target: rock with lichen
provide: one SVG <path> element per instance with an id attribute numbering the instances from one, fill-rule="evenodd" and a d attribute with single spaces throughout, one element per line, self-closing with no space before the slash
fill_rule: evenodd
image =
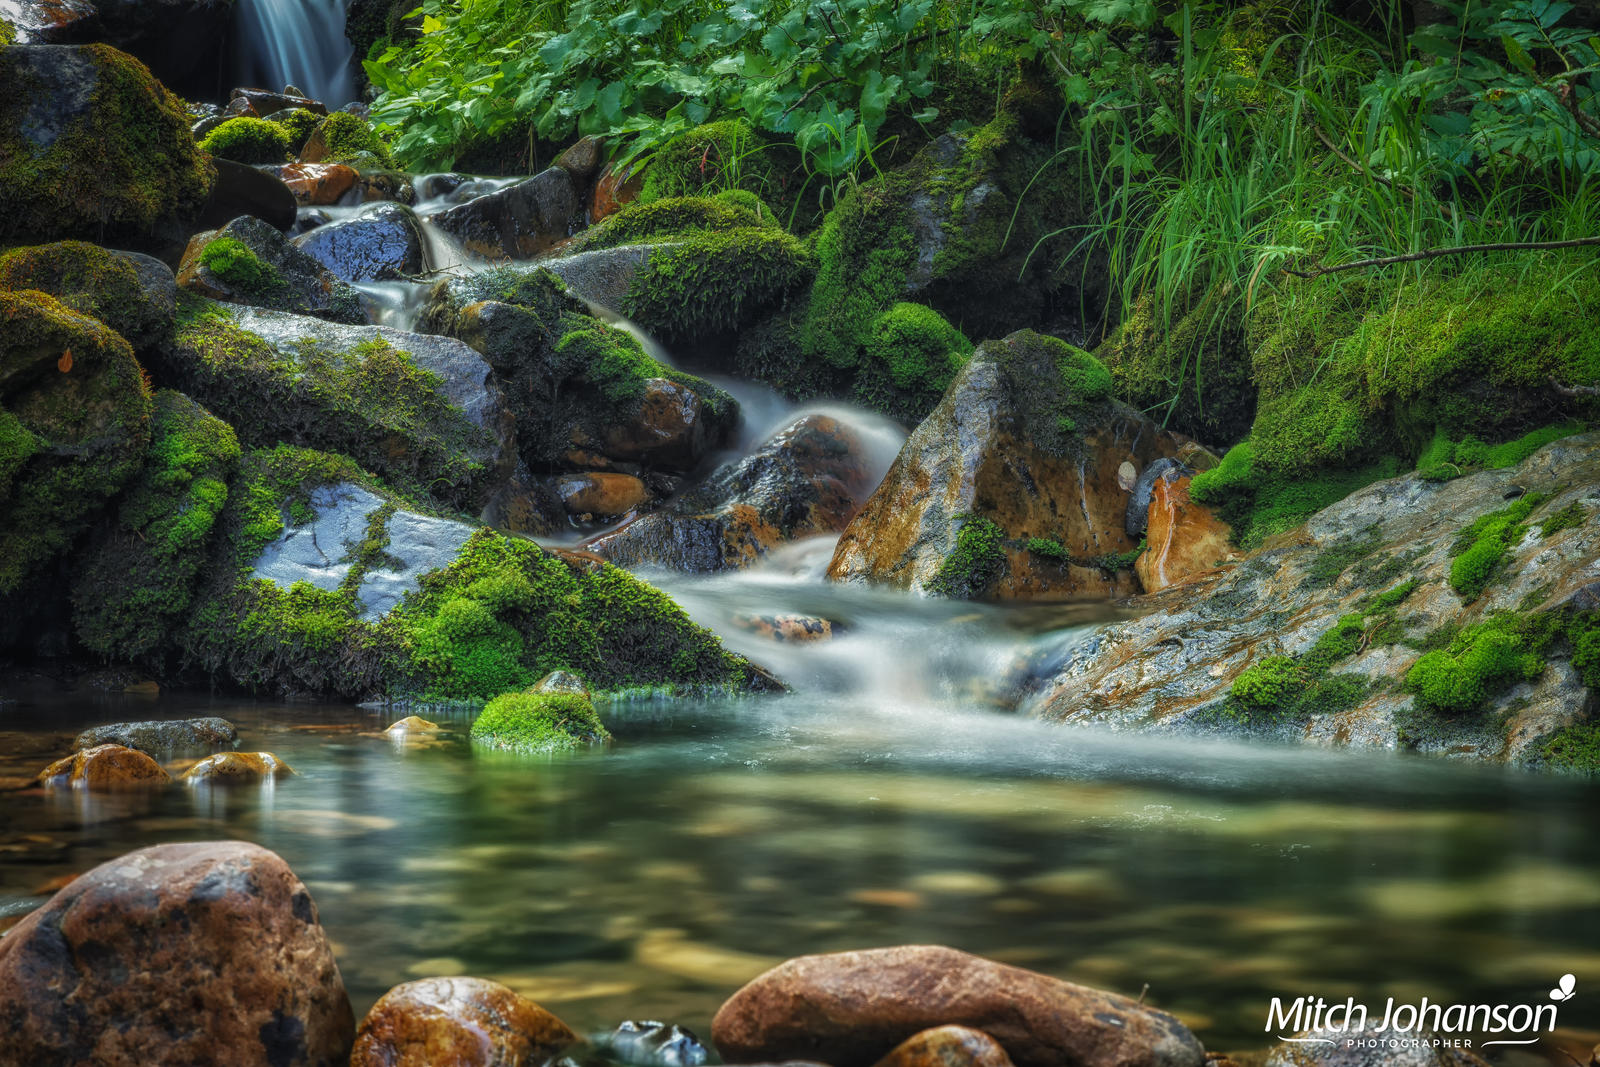
<path id="1" fill-rule="evenodd" d="M 348 324 L 365 324 L 367 320 L 355 290 L 311 256 L 294 246 L 276 228 L 251 215 L 237 217 L 217 230 L 200 233 L 190 240 L 178 270 L 178 284 L 190 293 L 211 299 L 272 310 L 308 315 Z"/>

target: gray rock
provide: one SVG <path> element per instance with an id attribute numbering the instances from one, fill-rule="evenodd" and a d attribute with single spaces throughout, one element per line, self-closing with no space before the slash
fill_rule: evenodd
<path id="1" fill-rule="evenodd" d="M 528 258 L 546 250 L 572 234 L 580 221 L 579 207 L 568 171 L 554 166 L 536 176 L 436 214 L 430 220 L 460 243 L 467 252 L 487 259 Z"/>
<path id="2" fill-rule="evenodd" d="M 332 321 L 354 324 L 367 322 L 357 293 L 312 257 L 294 246 L 275 226 L 247 214 L 234 219 L 218 229 L 198 234 L 189 243 L 178 272 L 178 284 L 192 293 L 222 301 L 314 316 Z M 217 272 L 207 265 L 205 249 L 214 242 L 228 238 L 243 245 L 272 272 L 270 277 L 257 277 L 260 268 Z M 295 212 L 290 212 L 285 227 L 294 224 Z"/>
<path id="3" fill-rule="evenodd" d="M 418 275 L 426 269 L 422 236 L 415 215 L 409 208 L 397 203 L 380 203 L 353 217 L 333 222 L 296 238 L 294 244 L 344 281 L 403 280 Z"/>
<path id="4" fill-rule="evenodd" d="M 580 695 L 586 697 L 590 696 L 589 690 L 581 677 L 569 671 L 559 670 L 547 674 L 533 686 L 533 691 L 541 693 Z"/>
<path id="5" fill-rule="evenodd" d="M 74 751 L 81 751 L 105 744 L 117 744 L 155 755 L 162 755 L 180 751 L 204 751 L 209 753 L 232 748 L 237 744 L 237 730 L 230 722 L 217 716 L 181 720 L 116 723 L 93 727 L 80 733 L 73 743 Z"/>
<path id="6" fill-rule="evenodd" d="M 616 1058 L 624 1063 L 641 1067 L 699 1067 L 707 1062 L 708 1051 L 694 1033 L 677 1025 L 650 1020 L 626 1020 L 609 1033 L 596 1035 L 593 1043 L 607 1050 Z"/>
<path id="7" fill-rule="evenodd" d="M 660 245 L 620 245 L 615 247 L 588 251 L 546 260 L 540 264 L 565 281 L 569 292 L 592 304 L 614 311 L 621 307 L 624 299 L 638 274 L 646 265 L 651 255 Z"/>
<path id="8" fill-rule="evenodd" d="M 1186 473 L 1178 461 L 1168 457 L 1161 457 L 1148 464 L 1140 473 L 1129 498 L 1125 516 L 1124 529 L 1130 538 L 1137 538 L 1144 535 L 1148 526 L 1150 505 L 1156 480 L 1165 475 L 1170 482 Z"/>

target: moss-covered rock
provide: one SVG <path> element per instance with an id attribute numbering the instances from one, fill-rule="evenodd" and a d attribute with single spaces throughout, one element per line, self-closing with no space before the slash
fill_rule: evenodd
<path id="1" fill-rule="evenodd" d="M 349 112 L 339 111 L 329 115 L 316 125 L 307 137 L 300 151 L 301 160 L 308 163 L 335 162 L 386 170 L 396 170 L 396 164 L 386 144 L 365 120 Z"/>
<path id="2" fill-rule="evenodd" d="M 16 593 L 40 567 L 68 548 L 137 469 L 149 439 L 150 397 L 142 372 L 127 342 L 104 324 L 72 311 L 43 292 L 0 292 L 0 514 L 0 598 Z"/>
<path id="3" fill-rule="evenodd" d="M 199 143 L 200 149 L 214 156 L 249 165 L 282 164 L 288 162 L 293 153 L 294 147 L 291 132 L 275 122 L 253 117 L 235 117 L 225 121 L 209 132 Z"/>
<path id="4" fill-rule="evenodd" d="M 165 380 L 175 383 L 233 425 L 247 447 L 269 447 L 280 442 L 345 454 L 417 498 L 430 498 L 475 511 L 515 464 L 510 421 L 487 363 L 464 343 L 441 337 L 409 334 L 383 327 L 339 325 L 305 317 L 188 299 L 174 341 L 155 364 Z"/>
<path id="5" fill-rule="evenodd" d="M 470 738 L 475 746 L 524 754 L 547 754 L 577 750 L 610 738 L 587 696 L 563 693 L 518 692 L 503 694 L 491 699 L 471 725 Z"/>
<path id="6" fill-rule="evenodd" d="M 70 309 L 100 320 L 127 339 L 138 353 L 148 350 L 171 336 L 175 312 L 175 285 L 171 270 L 152 257 L 111 251 L 82 241 L 66 241 L 15 249 L 0 255 L 0 289 L 36 289 L 50 294 Z"/>
<path id="7" fill-rule="evenodd" d="M 816 223 L 816 209 L 801 199 L 805 183 L 799 154 L 792 143 L 770 142 L 740 118 L 709 123 L 684 132 L 663 145 L 648 161 L 639 197 L 640 203 L 684 197 L 703 197 L 734 191 L 750 194 L 777 209 L 780 219 L 804 232 Z"/>
<path id="8" fill-rule="evenodd" d="M 599 249 L 686 233 L 717 232 L 738 229 L 763 228 L 781 229 L 778 219 L 758 198 L 735 191 L 711 196 L 675 197 L 646 202 L 634 202 L 575 237 L 571 246 L 576 250 Z"/>
<path id="9" fill-rule="evenodd" d="M 115 522 L 93 542 L 74 569 L 73 601 L 75 631 L 85 647 L 101 655 L 120 660 L 152 659 L 164 654 L 170 634 L 179 629 L 189 605 L 214 524 L 228 497 L 228 482 L 240 450 L 233 429 L 178 392 L 161 391 L 154 398 L 151 438 L 143 467 L 121 499 Z"/>
<path id="10" fill-rule="evenodd" d="M 936 311 L 923 305 L 901 302 L 878 315 L 862 342 L 862 360 L 853 391 L 865 405 L 908 423 L 915 423 L 922 414 L 932 409 L 973 351 L 973 344 Z"/>
<path id="11" fill-rule="evenodd" d="M 215 170 L 194 144 L 182 106 L 138 61 L 105 45 L 78 46 L 13 46 L 0 51 L 0 242 L 11 243 L 77 237 L 143 249 L 166 249 L 187 221 L 199 216 L 215 177 Z"/>
<path id="12" fill-rule="evenodd" d="M 670 343 L 704 339 L 735 333 L 811 277 L 812 262 L 799 241 L 779 229 L 763 226 L 713 232 L 683 233 L 663 242 L 651 255 L 644 268 L 636 274 L 620 311 L 646 330 Z"/>
<path id="13" fill-rule="evenodd" d="M 293 245 L 282 233 L 261 219 L 246 215 L 234 219 L 219 229 L 201 233 L 190 239 L 178 271 L 178 284 L 189 292 L 215 300 L 313 316 L 347 324 L 364 324 L 367 320 L 356 291 L 313 258 Z"/>

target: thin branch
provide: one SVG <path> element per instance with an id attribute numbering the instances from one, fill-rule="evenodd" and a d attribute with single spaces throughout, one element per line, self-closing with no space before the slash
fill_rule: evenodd
<path id="1" fill-rule="evenodd" d="M 826 86 L 844 80 L 837 75 L 824 79 L 814 84 L 809 88 L 787 108 L 780 116 L 780 120 L 787 117 L 793 111 L 802 105 L 815 93 Z"/>
<path id="2" fill-rule="evenodd" d="M 1569 397 L 1592 396 L 1600 396 L 1600 386 L 1569 386 L 1562 383 L 1553 374 L 1549 379 L 1549 383 L 1555 392 L 1562 396 Z"/>
<path id="3" fill-rule="evenodd" d="M 1310 278 L 1362 268 L 1398 264 L 1452 255 L 1486 252 L 1548 250 L 1600 245 L 1600 235 L 1561 241 L 1492 243 L 1428 249 L 1402 255 L 1365 259 L 1327 267 L 1318 267 L 1304 271 L 1286 267 L 1280 269 L 1285 273 L 1304 278 Z"/>
<path id="4" fill-rule="evenodd" d="M 1563 82 L 1556 91 L 1557 99 L 1573 117 L 1580 130 L 1591 137 L 1600 138 L 1600 120 L 1587 114 L 1579 108 L 1573 86 L 1571 82 Z"/>
<path id="5" fill-rule="evenodd" d="M 1409 199 L 1414 199 L 1416 193 L 1408 187 L 1398 185 L 1391 180 L 1375 173 L 1344 153 L 1336 143 L 1315 123 L 1311 123 L 1310 128 L 1317 137 L 1334 155 L 1353 169 L 1381 183 L 1394 189 Z"/>

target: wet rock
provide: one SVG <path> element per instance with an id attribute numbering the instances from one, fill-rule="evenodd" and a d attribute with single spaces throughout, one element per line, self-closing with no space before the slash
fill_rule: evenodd
<path id="1" fill-rule="evenodd" d="M 237 731 L 233 724 L 219 717 L 203 717 L 183 720 L 116 723 L 93 727 L 80 733 L 74 742 L 74 748 L 80 750 L 104 744 L 121 745 L 148 753 L 163 755 L 182 751 L 230 749 L 237 744 Z"/>
<path id="2" fill-rule="evenodd" d="M 46 292 L 73 310 L 100 320 L 123 336 L 141 354 L 170 339 L 176 312 L 177 285 L 172 270 L 153 257 L 137 253 L 112 251 L 80 241 L 66 241 L 28 248 L 18 248 L 0 255 L 0 288 L 15 290 L 31 289 Z"/>
<path id="3" fill-rule="evenodd" d="M 292 193 L 300 206 L 329 206 L 339 204 L 356 186 L 360 179 L 359 173 L 353 168 L 343 164 L 329 163 L 295 163 L 276 168 L 277 176 Z"/>
<path id="4" fill-rule="evenodd" d="M 1441 483 L 1410 475 L 1374 483 L 1311 517 L 1306 525 L 1227 567 L 1149 596 L 1143 616 L 1104 627 L 1086 641 L 1074 641 L 1024 707 L 1046 720 L 1130 730 L 1246 734 L 1319 745 L 1406 749 L 1456 758 L 1537 766 L 1545 740 L 1592 715 L 1593 699 L 1560 642 L 1536 658 L 1544 664 L 1535 678 L 1494 680 L 1471 712 L 1442 714 L 1420 705 L 1406 680 L 1423 653 L 1414 646 L 1428 636 L 1474 627 L 1494 618 L 1557 610 L 1600 577 L 1600 492 L 1600 434 L 1585 434 L 1551 443 L 1514 468 L 1483 472 Z M 1270 656 L 1302 657 L 1350 616 L 1357 626 L 1328 669 L 1329 686 L 1294 708 L 1268 708 L 1260 718 L 1225 713 L 1235 679 Z M 1450 585 L 1456 538 L 1478 518 L 1504 508 L 1511 490 L 1553 493 L 1532 515 L 1483 594 L 1467 602 Z M 1541 520 L 1573 505 L 1588 518 L 1575 527 L 1542 535 Z"/>
<path id="5" fill-rule="evenodd" d="M 15 0 L 7 6 L 5 16 L 16 32 L 16 43 L 54 45 L 79 44 L 94 40 L 99 27 L 99 12 L 92 0 Z"/>
<path id="6" fill-rule="evenodd" d="M 965 1027 L 951 1025 L 927 1030 L 908 1038 L 877 1063 L 874 1067 L 1012 1067 L 1012 1062 L 1002 1046 L 986 1033 Z"/>
<path id="7" fill-rule="evenodd" d="M 1137 538 L 1146 534 L 1150 517 L 1150 506 L 1156 482 L 1169 476 L 1174 478 L 1183 476 L 1182 466 L 1175 458 L 1161 457 L 1146 465 L 1140 472 L 1130 463 L 1126 463 L 1122 469 L 1133 476 L 1132 485 L 1122 484 L 1130 493 L 1125 514 L 1125 530 L 1130 538 Z M 1127 480 L 1119 474 L 1119 485 Z"/>
<path id="8" fill-rule="evenodd" d="M 867 1067 L 922 1030 L 954 1024 L 981 1030 L 1000 1043 L 1017 1067 L 1058 1067 L 1065 1062 L 1086 1067 L 1200 1067 L 1205 1057 L 1200 1043 L 1175 1017 L 1131 1000 L 939 946 L 901 946 L 892 948 L 801 957 L 789 961 L 750 982 L 723 1005 L 713 1021 L 712 1039 L 726 1061 L 747 1063 L 763 1059 L 814 1058 L 841 1067 Z"/>
<path id="9" fill-rule="evenodd" d="M 555 166 L 565 170 L 570 176 L 575 187 L 581 187 L 592 177 L 599 166 L 602 155 L 602 145 L 596 137 L 586 135 L 563 151 L 555 160 Z"/>
<path id="10" fill-rule="evenodd" d="M 1437 1039 L 1431 1031 L 1405 1034 L 1374 1028 L 1354 1033 L 1339 1031 L 1307 1031 L 1296 1035 L 1300 1042 L 1278 1044 L 1267 1057 L 1264 1067 L 1488 1067 L 1482 1059 L 1463 1049 L 1427 1047 L 1426 1043 Z"/>
<path id="11" fill-rule="evenodd" d="M 537 693 L 561 693 L 581 696 L 588 699 L 590 691 L 582 678 L 572 672 L 559 670 L 551 672 L 538 681 L 532 689 Z"/>
<path id="12" fill-rule="evenodd" d="M 621 308 L 634 281 L 647 264 L 655 247 L 635 244 L 581 252 L 547 260 L 541 264 L 566 283 L 568 291 L 598 306 L 615 311 Z"/>
<path id="13" fill-rule="evenodd" d="M 606 432 L 600 447 L 605 455 L 621 460 L 648 461 L 653 465 L 676 469 L 689 469 L 710 449 L 714 422 L 700 393 L 687 385 L 667 378 L 645 379 L 636 415 L 625 423 L 614 424 Z"/>
<path id="14" fill-rule="evenodd" d="M 578 1038 L 559 1018 L 504 986 L 488 980 L 465 977 L 440 977 L 405 983 L 385 992 L 360 1024 L 349 1067 L 504 1067 L 542 1062 Z"/>
<path id="15" fill-rule="evenodd" d="M 1192 478 L 1179 466 L 1173 466 L 1152 482 L 1147 517 L 1147 548 L 1134 563 L 1144 592 L 1155 592 L 1236 558 L 1231 544 L 1231 528 L 1207 509 L 1191 500 L 1188 489 Z"/>
<path id="16" fill-rule="evenodd" d="M 618 167 L 608 164 L 597 179 L 589 202 L 589 216 L 591 223 L 600 221 L 615 214 L 623 208 L 636 200 L 643 187 L 643 175 L 631 167 Z"/>
<path id="17" fill-rule="evenodd" d="M 170 780 L 166 772 L 146 753 L 117 744 L 100 744 L 59 760 L 47 767 L 38 777 L 39 782 L 47 786 L 69 786 L 94 789 L 124 786 L 136 786 L 165 783 Z"/>
<path id="18" fill-rule="evenodd" d="M 150 68 L 153 74 L 174 92 L 192 99 L 209 98 L 218 92 L 230 27 L 228 7 L 209 0 L 97 0 L 93 36 L 81 39 L 105 42 L 135 57 Z"/>
<path id="19" fill-rule="evenodd" d="M 206 200 L 217 172 L 194 144 L 181 104 L 136 60 L 103 44 L 77 46 L 15 45 L 0 48 L 0 190 L 4 190 L 4 210 L 0 212 L 0 246 L 77 238 L 166 255 L 180 244 Z"/>
<path id="20" fill-rule="evenodd" d="M 360 171 L 357 197 L 359 202 L 390 201 L 412 206 L 416 203 L 415 189 L 409 177 L 401 172 L 385 170 L 375 170 L 364 167 Z"/>
<path id="21" fill-rule="evenodd" d="M 836 625 L 830 620 L 813 616 L 784 613 L 780 614 L 743 614 L 735 616 L 731 621 L 741 629 L 776 642 L 793 643 L 809 643 L 831 639 L 837 630 Z"/>
<path id="22" fill-rule="evenodd" d="M 255 113 L 262 116 L 271 116 L 280 111 L 306 110 L 318 115 L 327 115 L 327 109 L 323 102 L 300 95 L 254 88 L 234 88 L 230 95 L 230 101 L 243 99 Z"/>
<path id="23" fill-rule="evenodd" d="M 386 735 L 396 739 L 404 739 L 416 736 L 427 736 L 437 733 L 440 729 L 439 725 L 412 714 L 391 725 L 384 731 Z"/>
<path id="24" fill-rule="evenodd" d="M 642 1067 L 699 1067 L 707 1062 L 708 1051 L 694 1033 L 677 1025 L 654 1021 L 629 1020 L 619 1024 L 612 1032 L 595 1036 L 594 1043 L 625 1063 Z"/>
<path id="25" fill-rule="evenodd" d="M 952 383 L 934 412 L 913 432 L 881 484 L 843 533 L 827 574 L 834 581 L 858 581 L 953 597 L 1056 601 L 1108 599 L 1137 591 L 1127 558 L 1138 544 L 1124 529 L 1129 493 L 1120 483 L 1119 468 L 1129 462 L 1139 469 L 1175 452 L 1183 442 L 1130 409 L 1107 399 L 1109 377 L 1093 358 L 1053 338 L 1025 331 L 982 345 Z"/>
<path id="26" fill-rule="evenodd" d="M 298 204 L 295 194 L 283 180 L 265 170 L 221 158 L 212 158 L 217 177 L 195 227 L 202 230 L 217 229 L 242 216 L 251 216 L 264 222 L 275 230 L 286 231 L 295 224 Z"/>
<path id="27" fill-rule="evenodd" d="M 587 544 L 598 555 L 622 566 L 653 565 L 698 572 L 738 569 L 751 564 L 779 546 L 801 538 L 841 531 L 873 490 L 872 477 L 861 440 L 852 429 L 827 415 L 804 416 L 779 432 L 750 456 L 721 468 L 703 483 L 665 507 Z"/>
<path id="28" fill-rule="evenodd" d="M 555 480 L 555 489 L 569 515 L 586 520 L 626 515 L 651 499 L 651 493 L 640 479 L 632 475 L 604 472 L 588 472 L 580 474 L 564 475 Z"/>
<path id="29" fill-rule="evenodd" d="M 532 178 L 436 214 L 430 220 L 459 242 L 466 251 L 486 259 L 528 259 L 570 236 L 580 219 L 570 176 L 560 167 L 553 167 Z"/>
<path id="30" fill-rule="evenodd" d="M 0 940 L 0 1031 L 7 1033 L 6 1063 L 91 1062 L 109 1067 L 141 1067 L 148 1064 L 228 1064 L 240 1067 L 332 1067 L 346 1063 L 355 1029 L 353 1014 L 310 893 L 278 856 L 255 845 L 241 842 L 209 842 L 148 847 L 108 862 L 79 877 Z"/>
<path id="31" fill-rule="evenodd" d="M 312 316 L 346 324 L 363 324 L 367 321 L 357 293 L 315 259 L 295 247 L 273 226 L 253 216 L 240 216 L 219 229 L 198 234 L 189 242 L 178 271 L 178 285 L 197 295 L 232 303 Z"/>
<path id="32" fill-rule="evenodd" d="M 334 222 L 296 239 L 293 243 L 345 282 L 404 280 L 420 274 L 425 268 L 423 241 L 416 217 L 410 209 L 397 203 L 382 203 L 352 217 Z"/>
<path id="33" fill-rule="evenodd" d="M 187 771 L 184 776 L 185 782 L 218 784 L 234 782 L 253 782 L 295 775 L 292 768 L 270 752 L 241 752 L 229 751 L 215 754 L 202 760 Z"/>

